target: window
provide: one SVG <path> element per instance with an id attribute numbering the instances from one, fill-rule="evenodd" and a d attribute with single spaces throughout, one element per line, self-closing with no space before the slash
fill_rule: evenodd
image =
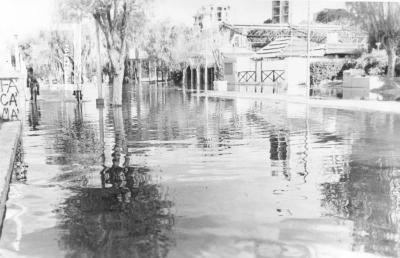
<path id="1" fill-rule="evenodd" d="M 233 75 L 233 63 L 225 63 L 224 66 L 225 71 L 225 75 Z"/>
<path id="2" fill-rule="evenodd" d="M 222 21 L 222 7 L 218 7 L 217 10 L 217 19 L 218 21 Z"/>

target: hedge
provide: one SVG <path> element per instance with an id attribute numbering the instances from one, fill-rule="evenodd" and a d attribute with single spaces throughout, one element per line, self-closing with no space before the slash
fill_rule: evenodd
<path id="1" fill-rule="evenodd" d="M 315 62 L 310 64 L 310 76 L 311 84 L 314 85 L 318 85 L 324 80 L 331 80 L 337 78 L 339 74 L 342 70 L 344 63 L 343 61 L 332 61 L 328 60 L 330 61 L 321 61 Z"/>

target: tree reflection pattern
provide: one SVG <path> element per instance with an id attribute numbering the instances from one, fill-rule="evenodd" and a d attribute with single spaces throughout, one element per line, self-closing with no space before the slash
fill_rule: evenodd
<path id="1" fill-rule="evenodd" d="M 113 186 L 109 187 L 106 182 L 102 182 L 102 187 L 86 187 L 86 184 L 72 184 L 68 188 L 74 193 L 63 203 L 62 208 L 56 211 L 60 219 L 59 227 L 63 229 L 59 242 L 60 246 L 68 252 L 67 257 L 166 257 L 170 248 L 174 243 L 172 235 L 172 229 L 174 225 L 174 217 L 171 211 L 172 202 L 168 200 L 168 194 L 157 184 L 153 183 L 149 175 L 151 171 L 145 167 L 131 165 L 127 154 L 126 135 L 124 125 L 124 119 L 128 119 L 129 111 L 116 108 L 111 111 L 114 124 L 115 140 L 112 157 L 117 162 L 113 165 L 123 172 L 126 189 L 131 194 L 127 202 L 119 202 L 118 195 L 121 189 L 120 185 L 110 182 Z M 103 147 L 104 143 L 100 143 L 95 127 L 91 124 L 84 122 L 82 115 L 82 106 L 77 106 L 75 110 L 75 118 L 73 122 L 65 121 L 60 121 L 62 130 L 56 136 L 54 144 L 57 150 L 64 155 L 55 158 L 50 162 L 63 165 L 66 173 L 57 176 L 56 181 L 71 182 L 82 181 L 86 174 L 98 168 L 101 161 Z M 125 157 L 125 162 L 122 167 L 119 166 L 121 157 Z M 104 173 L 100 173 L 99 177 L 104 178 Z M 76 169 L 73 164 L 79 164 Z"/>

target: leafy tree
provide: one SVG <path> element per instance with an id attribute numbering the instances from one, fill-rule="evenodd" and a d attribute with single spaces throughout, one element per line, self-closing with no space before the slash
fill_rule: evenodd
<path id="1" fill-rule="evenodd" d="M 354 18 L 368 33 L 381 42 L 388 56 L 388 68 L 387 77 L 392 79 L 395 75 L 396 52 L 400 36 L 400 4 L 393 2 L 352 2 L 347 4 L 351 7 L 351 12 L 354 16 Z"/>
<path id="2" fill-rule="evenodd" d="M 78 19 L 83 16 L 88 15 L 93 17 L 100 28 L 104 37 L 106 44 L 107 57 L 114 73 L 113 76 L 113 91 L 112 104 L 117 106 L 122 105 L 122 87 L 125 68 L 125 61 L 127 54 L 128 40 L 131 39 L 132 30 L 131 27 L 136 27 L 135 21 L 138 21 L 137 16 L 143 16 L 143 6 L 147 1 L 133 0 L 69 0 L 65 2 L 65 6 L 64 10 L 69 9 L 73 10 L 67 15 L 71 17 L 75 15 Z"/>
<path id="3" fill-rule="evenodd" d="M 325 9 L 317 13 L 316 20 L 318 22 L 327 24 L 328 23 L 337 22 L 341 22 L 349 20 L 351 17 L 351 15 L 347 10 L 343 9 Z"/>
<path id="4" fill-rule="evenodd" d="M 65 69 L 64 64 L 64 59 L 67 58 L 70 63 L 72 68 L 72 72 L 77 69 L 73 55 L 73 49 L 70 54 L 66 53 L 66 45 L 73 46 L 73 34 L 65 31 L 42 31 L 39 33 L 29 38 L 23 39 L 20 44 L 24 61 L 29 66 L 34 68 L 36 74 L 43 78 L 47 78 L 50 80 L 55 77 L 58 81 L 64 81 L 64 73 Z M 82 47 L 81 51 L 82 63 L 82 74 L 89 78 L 91 77 L 91 71 L 93 70 L 95 57 L 91 50 L 94 48 L 93 33 L 87 23 L 83 23 L 82 28 Z"/>

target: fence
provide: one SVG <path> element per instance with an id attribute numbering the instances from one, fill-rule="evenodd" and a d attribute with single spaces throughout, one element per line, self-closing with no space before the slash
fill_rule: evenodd
<path id="1" fill-rule="evenodd" d="M 261 74 L 261 78 L 262 82 L 280 82 L 285 80 L 284 74 L 285 76 L 285 71 L 283 70 L 263 70 Z"/>
<path id="2" fill-rule="evenodd" d="M 256 71 L 240 71 L 242 72 L 238 72 L 238 82 L 256 82 Z"/>

